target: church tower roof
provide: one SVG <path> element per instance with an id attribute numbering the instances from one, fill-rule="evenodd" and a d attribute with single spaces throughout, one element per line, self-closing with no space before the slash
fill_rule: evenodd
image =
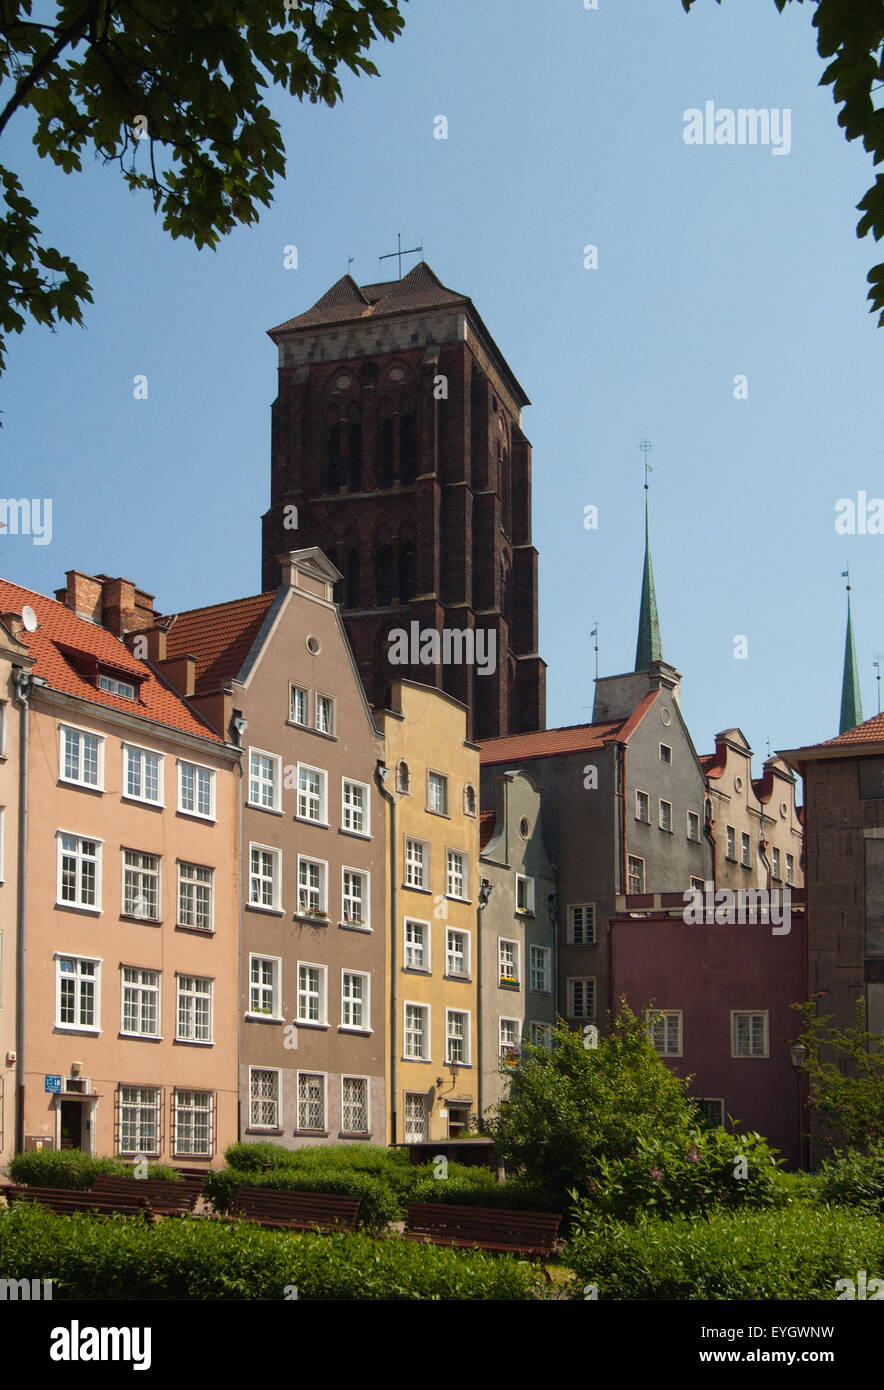
<path id="1" fill-rule="evenodd" d="M 650 552 L 649 535 L 648 500 L 646 487 L 645 506 L 645 547 L 638 632 L 634 670 L 638 672 L 650 670 L 652 662 L 662 660 L 662 645 L 653 571 Z"/>
<path id="2" fill-rule="evenodd" d="M 840 716 L 839 735 L 863 723 L 859 678 L 856 659 L 850 599 L 850 586 L 848 581 L 847 590 L 847 616 Z"/>

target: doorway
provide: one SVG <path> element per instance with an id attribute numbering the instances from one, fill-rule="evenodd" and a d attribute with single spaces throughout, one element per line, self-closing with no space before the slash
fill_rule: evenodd
<path id="1" fill-rule="evenodd" d="M 60 1104 L 60 1124 L 59 1145 L 60 1149 L 83 1149 L 84 1125 L 84 1106 L 82 1101 L 62 1100 Z"/>

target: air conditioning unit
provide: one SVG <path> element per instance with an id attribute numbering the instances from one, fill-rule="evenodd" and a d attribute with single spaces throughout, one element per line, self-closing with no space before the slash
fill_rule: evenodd
<path id="1" fill-rule="evenodd" d="M 62 1078 L 62 1094 L 88 1094 L 91 1088 L 90 1083 L 90 1079 L 80 1076 L 75 1077 L 71 1076 Z"/>

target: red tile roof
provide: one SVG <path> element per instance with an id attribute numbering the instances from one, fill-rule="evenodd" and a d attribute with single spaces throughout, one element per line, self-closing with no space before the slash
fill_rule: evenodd
<path id="1" fill-rule="evenodd" d="M 834 747 L 864 744 L 873 744 L 884 742 L 884 713 L 874 716 L 854 728 L 850 729 L 839 735 L 814 746 L 819 747 Z"/>
<path id="2" fill-rule="evenodd" d="M 718 752 L 710 754 L 702 755 L 698 755 L 698 760 L 705 775 L 709 778 L 718 778 L 723 774 L 725 766 L 724 762 L 719 762 L 718 757 Z"/>
<path id="3" fill-rule="evenodd" d="M 238 676 L 254 641 L 277 595 L 276 589 L 257 595 L 179 613 L 163 619 L 160 625 L 167 628 L 166 657 L 194 656 L 196 662 L 195 677 L 197 694 L 206 694 Z"/>
<path id="4" fill-rule="evenodd" d="M 486 741 L 481 744 L 480 761 L 482 765 L 506 763 L 513 764 L 533 759 L 602 749 L 607 741 L 618 736 L 625 725 L 625 719 L 606 723 L 571 726 L 526 734 L 512 735 Z"/>
<path id="5" fill-rule="evenodd" d="M 44 678 L 54 690 L 85 699 L 98 705 L 132 714 L 216 743 L 224 743 L 190 708 L 184 700 L 162 682 L 145 662 L 133 657 L 123 642 L 105 629 L 79 617 L 61 602 L 0 578 L 0 611 L 20 613 L 27 604 L 34 610 L 38 620 L 37 630 L 31 634 L 22 629 L 20 640 L 28 649 L 35 662 L 33 674 Z M 99 689 L 78 671 L 70 657 L 78 653 L 97 666 L 105 666 L 113 674 L 132 677 L 137 688 L 135 701 Z"/>
<path id="6" fill-rule="evenodd" d="M 401 279 L 359 287 L 349 274 L 341 278 L 309 310 L 267 331 L 272 336 L 301 329 L 321 327 L 457 304 L 469 305 L 469 298 L 445 287 L 425 262 L 421 262 Z"/>
<path id="7" fill-rule="evenodd" d="M 492 809 L 491 810 L 481 811 L 479 818 L 479 834 L 480 850 L 484 850 L 492 838 L 496 824 L 497 816 L 496 810 Z"/>

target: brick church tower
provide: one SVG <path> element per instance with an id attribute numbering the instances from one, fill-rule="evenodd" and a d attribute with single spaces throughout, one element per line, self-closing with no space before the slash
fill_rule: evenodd
<path id="1" fill-rule="evenodd" d="M 423 261 L 400 280 L 359 287 L 347 274 L 310 309 L 269 332 L 279 351 L 279 385 L 272 413 L 271 507 L 263 519 L 263 588 L 279 583 L 279 554 L 316 544 L 341 571 L 340 599 L 349 636 L 370 702 L 384 706 L 391 680 L 402 677 L 438 687 L 468 706 L 470 736 L 477 740 L 545 728 L 545 664 L 538 654 L 537 553 L 531 542 L 531 450 L 519 424 L 526 396 L 468 297 L 445 288 Z M 431 629 L 468 632 L 428 665 L 416 660 L 419 640 Z M 391 632 L 407 631 L 411 664 L 391 664 Z M 462 659 L 472 641 L 483 662 L 470 664 Z M 432 639 L 421 650 L 432 659 Z"/>

